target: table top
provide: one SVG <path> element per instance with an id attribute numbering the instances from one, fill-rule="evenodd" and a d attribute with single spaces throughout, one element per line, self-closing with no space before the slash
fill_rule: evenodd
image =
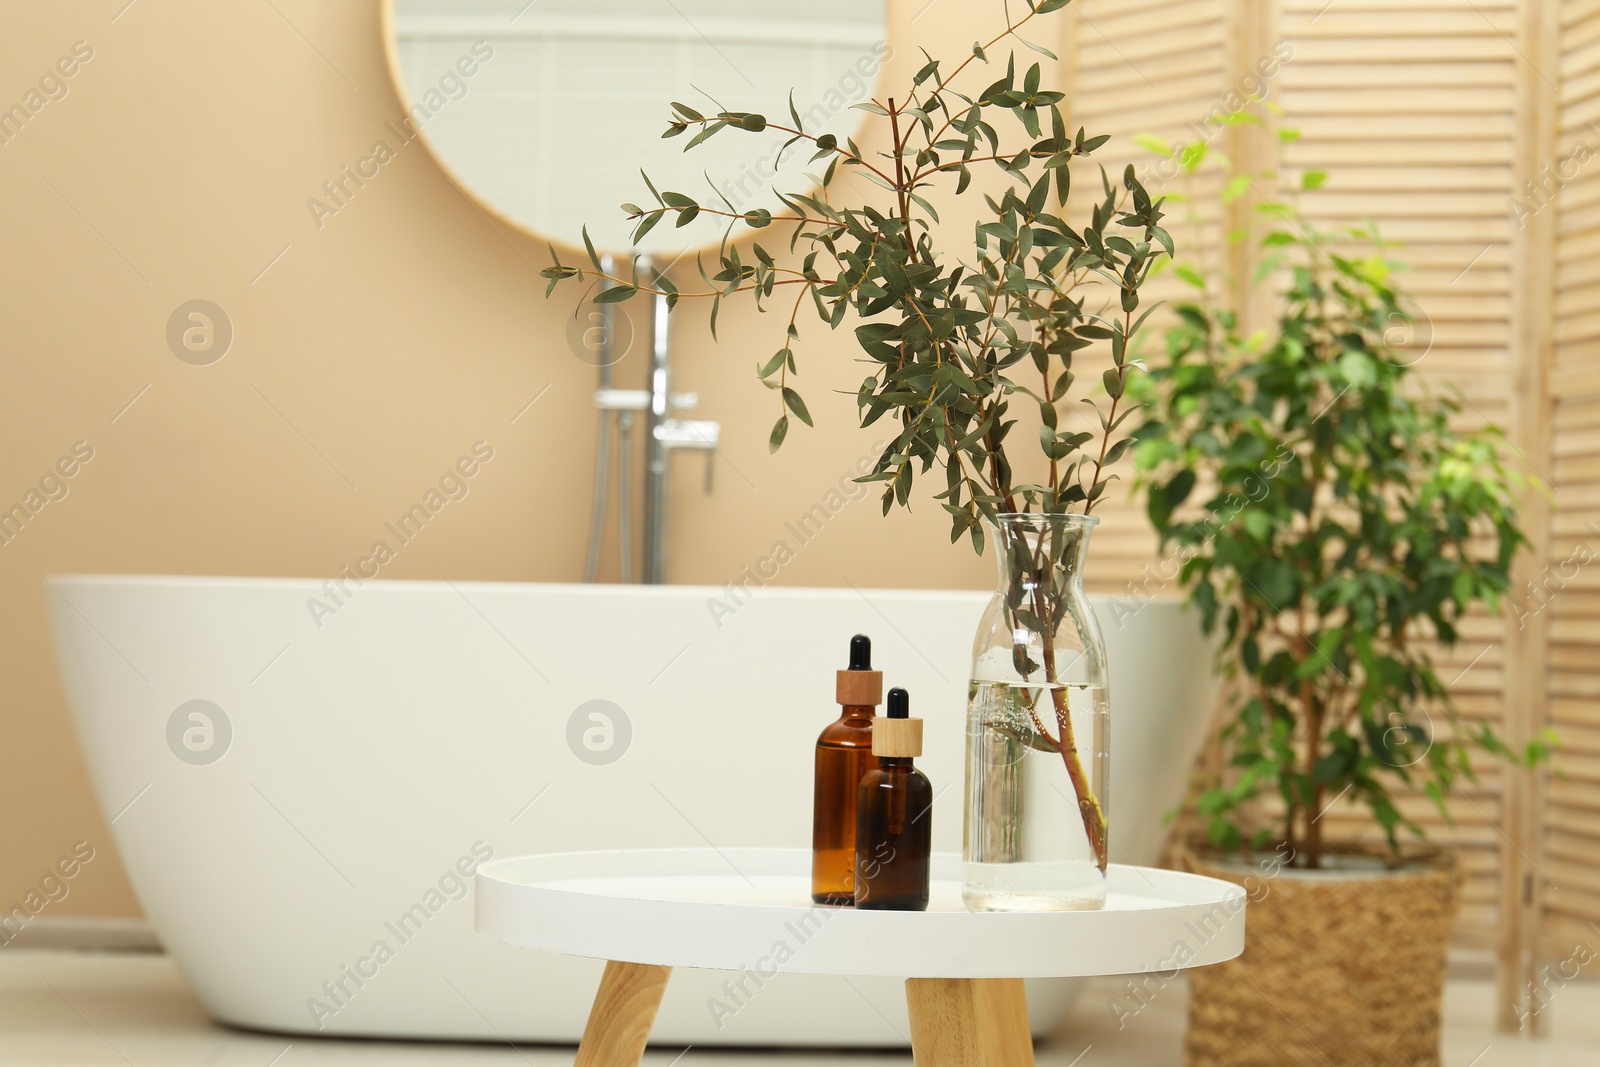
<path id="1" fill-rule="evenodd" d="M 1163 972 L 1226 961 L 1243 952 L 1246 891 L 1233 883 L 1180 872 L 1120 865 L 1109 868 L 1107 902 L 1101 911 L 966 912 L 960 899 L 960 856 L 934 855 L 930 907 L 926 912 L 869 911 L 813 905 L 809 897 L 811 853 L 802 849 L 664 849 L 545 854 L 499 859 L 482 865 L 476 874 L 476 929 L 505 943 L 563 954 L 649 964 L 756 972 L 915 977 L 1059 977 Z"/>

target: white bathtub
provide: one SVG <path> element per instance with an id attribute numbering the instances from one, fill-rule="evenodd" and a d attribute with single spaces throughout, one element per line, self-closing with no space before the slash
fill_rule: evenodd
<path id="1" fill-rule="evenodd" d="M 590 848 L 808 845 L 812 745 L 835 712 L 832 681 L 852 632 L 869 632 L 888 684 L 906 686 L 928 729 L 924 767 L 937 791 L 935 849 L 959 850 L 964 693 L 972 637 L 986 593 L 765 589 L 717 625 L 704 588 L 372 582 L 336 600 L 315 581 L 149 577 L 57 577 L 48 591 L 61 673 L 98 797 L 145 913 L 209 1012 L 225 1023 L 277 1031 L 369 1036 L 572 1041 L 580 1035 L 600 964 L 515 950 L 474 934 L 466 871 L 484 856 Z M 1113 845 L 1117 862 L 1152 862 L 1163 836 L 1162 817 L 1179 799 L 1212 702 L 1208 653 L 1191 618 L 1174 603 L 1154 603 L 1116 626 L 1102 607 L 1113 668 Z M 907 1031 L 900 983 L 779 975 L 717 1028 L 710 1006 L 727 974 L 686 971 L 674 976 L 653 1034 L 661 1044 L 904 1045 Z M 574 711 L 594 699 L 615 703 L 632 724 L 624 756 L 608 764 L 581 760 L 567 739 Z M 1073 982 L 1030 984 L 1035 1030 L 1054 1029 L 1072 1003 Z M 198 699 L 222 708 L 232 735 L 190 716 Z"/>

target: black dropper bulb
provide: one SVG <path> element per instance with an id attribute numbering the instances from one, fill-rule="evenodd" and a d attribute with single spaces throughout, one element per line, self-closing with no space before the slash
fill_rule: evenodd
<path id="1" fill-rule="evenodd" d="M 871 640 L 867 635 L 857 634 L 852 637 L 850 643 L 849 670 L 857 670 L 864 671 L 871 670 Z"/>
<path id="2" fill-rule="evenodd" d="M 889 690 L 887 698 L 887 717 L 894 719 L 905 719 L 909 717 L 909 698 L 908 693 L 905 689 L 897 687 Z"/>

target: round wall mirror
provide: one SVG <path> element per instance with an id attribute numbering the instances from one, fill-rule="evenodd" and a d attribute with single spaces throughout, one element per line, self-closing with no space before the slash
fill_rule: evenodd
<path id="1" fill-rule="evenodd" d="M 740 211 L 782 208 L 771 189 L 804 189 L 823 163 L 812 164 L 806 141 L 780 153 L 787 136 L 774 130 L 752 135 L 729 130 L 685 153 L 687 138 L 661 139 L 675 99 L 705 114 L 722 108 L 763 113 L 772 121 L 791 126 L 790 97 L 808 132 L 852 136 L 865 116 L 851 106 L 870 97 L 887 57 L 886 0 L 810 0 L 802 6 L 770 5 L 743 0 L 386 0 L 385 20 L 391 68 L 412 127 L 462 189 L 501 218 L 560 246 L 581 247 L 583 225 L 601 251 L 625 252 L 634 246 L 621 203 L 650 203 L 641 168 L 661 190 L 678 190 L 715 205 L 714 190 Z M 727 220 L 704 214 L 681 229 L 659 224 L 646 236 L 637 250 L 660 256 L 714 246 Z"/>

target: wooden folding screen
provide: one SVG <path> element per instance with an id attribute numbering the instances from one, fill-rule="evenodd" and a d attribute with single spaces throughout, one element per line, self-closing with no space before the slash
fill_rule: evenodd
<path id="1" fill-rule="evenodd" d="M 1501 617 L 1473 618 L 1445 671 L 1462 714 L 1521 741 L 1552 725 L 1565 742 L 1551 774 L 1528 775 L 1480 760 L 1481 781 L 1450 798 L 1451 821 L 1440 819 L 1422 796 L 1406 796 L 1403 806 L 1439 840 L 1459 846 L 1468 872 L 1460 940 L 1501 954 L 1501 1022 L 1514 1027 L 1539 1007 L 1540 963 L 1565 960 L 1580 942 L 1600 949 L 1600 826 L 1600 0 L 1076 0 L 1063 46 L 1076 123 L 1118 139 L 1103 151 L 1109 169 L 1152 160 L 1132 139 L 1143 132 L 1190 144 L 1200 135 L 1246 170 L 1279 170 L 1288 182 L 1309 168 L 1328 172 L 1327 185 L 1303 201 L 1312 221 L 1327 228 L 1373 220 L 1411 268 L 1400 281 L 1414 302 L 1416 328 L 1399 336 L 1428 384 L 1459 395 L 1464 425 L 1502 428 L 1519 470 L 1550 490 L 1530 492 L 1524 519 L 1535 546 L 1520 565 L 1518 594 Z M 1152 542 L 1139 514 L 1111 506 L 1097 546 L 1094 580 L 1102 591 L 1148 588 Z M 1240 272 L 1248 270 L 1248 244 L 1230 244 L 1223 235 L 1242 224 L 1249 203 L 1218 209 L 1215 176 L 1187 187 L 1202 215 L 1197 225 L 1175 227 L 1186 247 Z M 1259 90 L 1303 136 L 1280 151 L 1273 139 L 1213 128 L 1205 119 L 1241 86 Z M 1371 826 L 1358 812 L 1333 809 L 1334 831 L 1358 834 Z M 1258 60 L 1271 55 L 1275 72 L 1262 82 Z"/>
<path id="2" fill-rule="evenodd" d="M 1540 207 L 1553 223 L 1529 256 L 1553 281 L 1546 328 L 1549 475 L 1554 487 L 1554 515 L 1531 609 L 1544 605 L 1548 636 L 1545 723 L 1556 730 L 1563 742 L 1552 774 L 1535 797 L 1532 897 L 1541 906 L 1537 957 L 1558 967 L 1581 946 L 1600 952 L 1600 667 L 1600 1 L 1565 0 L 1529 31 L 1543 35 L 1546 78 L 1530 83 L 1536 105 L 1553 111 L 1553 138 L 1534 157 L 1535 196 L 1518 197 L 1527 208 Z M 1550 1001 L 1549 982 L 1536 972 L 1533 1008 Z"/>

